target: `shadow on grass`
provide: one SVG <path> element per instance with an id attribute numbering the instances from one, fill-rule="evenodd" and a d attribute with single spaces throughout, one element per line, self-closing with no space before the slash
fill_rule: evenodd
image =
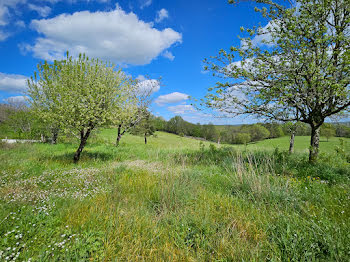
<path id="1" fill-rule="evenodd" d="M 83 151 L 80 158 L 79 163 L 87 162 L 92 161 L 108 161 L 112 160 L 121 161 L 120 156 L 119 156 L 114 152 L 108 152 L 88 151 Z M 41 160 L 48 160 L 55 161 L 63 163 L 73 163 L 73 159 L 75 152 L 73 151 L 57 155 L 48 155 L 41 157 Z"/>

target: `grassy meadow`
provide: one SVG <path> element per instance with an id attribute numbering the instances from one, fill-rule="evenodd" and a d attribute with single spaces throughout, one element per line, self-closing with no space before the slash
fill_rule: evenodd
<path id="1" fill-rule="evenodd" d="M 0 261 L 240 261 L 350 261 L 350 165 L 345 156 L 350 150 L 350 138 L 343 143 L 338 138 L 322 139 L 320 145 L 320 162 L 311 166 L 307 161 L 308 137 L 296 137 L 295 154 L 289 155 L 286 151 L 289 145 L 288 137 L 267 140 L 245 146 L 219 145 L 160 132 L 148 139 L 148 144 L 144 145 L 142 137 L 126 135 L 118 148 L 114 146 L 116 129 L 104 129 L 91 138 L 78 164 L 73 164 L 72 158 L 78 143 L 67 142 L 55 145 L 45 144 L 0 144 Z"/>

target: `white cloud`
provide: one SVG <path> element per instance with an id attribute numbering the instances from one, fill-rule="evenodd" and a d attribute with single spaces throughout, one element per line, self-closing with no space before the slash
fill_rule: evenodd
<path id="1" fill-rule="evenodd" d="M 31 25 L 32 28 L 43 36 L 37 38 L 34 45 L 21 45 L 24 50 L 33 52 L 35 57 L 48 60 L 61 59 L 68 49 L 73 56 L 79 53 L 85 53 L 89 56 L 113 61 L 122 64 L 144 65 L 149 63 L 173 44 L 182 41 L 182 35 L 169 27 L 161 31 L 154 28 L 150 24 L 138 19 L 137 14 L 124 12 L 118 5 L 115 10 L 104 12 L 91 12 L 87 11 L 77 12 L 73 14 L 62 14 L 51 19 L 32 20 Z"/>
<path id="2" fill-rule="evenodd" d="M 0 91 L 3 91 L 11 93 L 23 92 L 27 87 L 26 79 L 27 81 L 28 77 L 22 75 L 8 74 L 0 73 Z"/>
<path id="3" fill-rule="evenodd" d="M 175 57 L 170 51 L 166 50 L 163 54 L 163 58 L 164 57 L 172 61 L 176 58 Z"/>
<path id="4" fill-rule="evenodd" d="M 155 21 L 157 23 L 159 23 L 165 19 L 169 17 L 168 11 L 167 10 L 163 8 L 164 9 L 159 10 L 157 13 L 157 15 Z"/>
<path id="5" fill-rule="evenodd" d="M 32 4 L 28 4 L 28 8 L 33 11 L 35 11 L 42 17 L 47 17 L 51 12 L 51 8 L 47 6 L 40 6 Z"/>
<path id="6" fill-rule="evenodd" d="M 171 93 L 166 95 L 162 95 L 158 97 L 155 101 L 156 104 L 161 105 L 172 103 L 175 103 L 186 100 L 189 98 L 189 95 L 182 93 L 176 92 Z M 173 108 L 172 106 L 171 108 Z"/>
<path id="7" fill-rule="evenodd" d="M 175 106 L 171 106 L 167 107 L 168 110 L 177 115 L 181 115 L 195 113 L 198 111 L 191 105 L 177 105 Z"/>
<path id="8" fill-rule="evenodd" d="M 152 4 L 152 0 L 142 0 L 142 2 L 140 8 L 143 9 L 146 7 L 150 6 Z"/>
<path id="9" fill-rule="evenodd" d="M 13 97 L 9 97 L 3 100 L 6 102 L 9 103 L 23 103 L 27 101 L 28 101 L 28 97 L 26 96 L 11 96 Z"/>
<path id="10" fill-rule="evenodd" d="M 152 79 L 147 79 L 142 76 L 139 76 L 138 79 L 139 81 L 136 86 L 140 93 L 147 94 L 151 94 L 156 92 L 159 91 L 160 87 L 160 83 L 158 80 Z M 144 78 L 141 78 L 142 77 Z M 147 80 L 144 80 L 145 79 Z"/>

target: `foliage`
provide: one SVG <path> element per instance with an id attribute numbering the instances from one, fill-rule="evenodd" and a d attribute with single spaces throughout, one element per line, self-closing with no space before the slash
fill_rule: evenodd
<path id="1" fill-rule="evenodd" d="M 340 144 L 337 146 L 336 146 L 335 150 L 337 154 L 338 155 L 344 159 L 348 162 L 350 163 L 350 152 L 348 144 L 348 141 L 344 140 L 345 139 L 340 139 Z"/>
<path id="2" fill-rule="evenodd" d="M 133 81 L 130 77 L 127 84 L 128 88 L 124 90 L 128 95 L 123 105 L 119 107 L 119 111 L 113 116 L 111 124 L 118 126 L 118 130 L 116 142 L 116 146 L 118 146 L 120 142 L 121 137 L 132 128 L 138 126 L 143 119 L 151 117 L 149 115 L 148 108 L 152 101 L 152 93 L 155 87 L 159 85 L 160 81 L 157 80 Z"/>
<path id="3" fill-rule="evenodd" d="M 330 0 L 303 0 L 289 1 L 292 5 L 287 7 L 268 0 L 262 0 L 257 2 L 266 4 L 262 9 L 255 8 L 268 20 L 267 26 L 250 29 L 241 28 L 248 33 L 249 37 L 241 38 L 241 47 L 231 47 L 230 51 L 221 50 L 218 56 L 206 61 L 208 65 L 206 69 L 214 71 L 214 75 L 235 80 L 226 82 L 219 82 L 217 86 L 210 89 L 205 102 L 206 107 L 217 109 L 227 114 L 253 114 L 283 121 L 300 121 L 310 125 L 312 137 L 309 162 L 317 160 L 319 141 L 319 129 L 327 117 L 334 115 L 348 108 L 350 104 L 349 75 L 349 60 L 350 40 L 348 32 L 350 25 L 350 7 L 347 0 L 334 1 Z M 259 37 L 268 35 L 261 45 L 255 45 L 252 40 L 255 36 Z M 237 53 L 242 61 L 236 61 Z"/>
<path id="4" fill-rule="evenodd" d="M 343 124 L 336 124 L 335 126 L 336 132 L 336 136 L 341 137 L 346 137 L 350 138 L 350 127 Z"/>
<path id="5" fill-rule="evenodd" d="M 238 144 L 246 144 L 250 142 L 251 142 L 251 135 L 248 133 L 238 133 L 235 138 L 235 142 Z"/>
<path id="6" fill-rule="evenodd" d="M 105 124 L 112 120 L 113 116 L 119 113 L 128 99 L 126 90 L 128 90 L 128 83 L 125 79 L 126 77 L 121 70 L 114 72 L 114 66 L 100 61 L 96 59 L 90 59 L 84 55 L 79 55 L 79 59 L 74 59 L 67 54 L 66 60 L 56 61 L 51 64 L 45 62 L 38 65 L 37 71 L 34 75 L 28 82 L 28 93 L 33 110 L 46 122 L 52 123 L 67 132 L 74 134 L 80 141 L 79 147 L 74 157 L 74 161 L 78 161 L 81 153 L 91 132 L 96 128 Z"/>
<path id="7" fill-rule="evenodd" d="M 0 122 L 0 127 L 1 137 L 17 138 L 22 139 L 40 139 L 49 135 L 50 131 L 47 127 L 31 108 L 30 108 L 25 104 L 23 103 L 18 105 L 12 104 L 4 104 L 0 105 L 0 107 L 5 110 L 2 112 L 4 117 L 2 122 Z"/>
<path id="8" fill-rule="evenodd" d="M 240 130 L 242 133 L 246 132 L 250 134 L 252 141 L 259 141 L 267 138 L 270 136 L 270 132 L 263 126 L 258 124 L 253 124 L 255 125 L 248 125 L 250 126 L 244 125 L 242 126 Z"/>
<path id="9" fill-rule="evenodd" d="M 139 135 L 143 136 L 145 140 L 145 144 L 147 144 L 147 137 L 153 135 L 155 131 L 155 126 L 154 128 L 153 122 L 151 118 L 151 114 L 148 112 L 141 121 L 137 125 L 132 128 L 130 133 L 135 135 Z"/>
<path id="10" fill-rule="evenodd" d="M 334 127 L 330 124 L 326 123 L 321 127 L 320 134 L 320 135 L 326 137 L 328 142 L 329 138 L 334 137 L 336 135 L 336 131 Z"/>
<path id="11" fill-rule="evenodd" d="M 262 124 L 269 132 L 270 133 L 268 138 L 276 138 L 284 136 L 285 134 L 281 125 L 277 123 L 273 122 L 269 123 Z"/>

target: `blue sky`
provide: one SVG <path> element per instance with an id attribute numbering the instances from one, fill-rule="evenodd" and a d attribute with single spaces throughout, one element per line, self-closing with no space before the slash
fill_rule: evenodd
<path id="1" fill-rule="evenodd" d="M 235 5 L 229 5 L 226 0 L 133 0 L 0 0 L 0 103 L 11 97 L 22 97 L 25 92 L 25 79 L 34 73 L 37 63 L 43 60 L 61 59 L 67 49 L 73 55 L 83 51 L 89 56 L 111 61 L 123 67 L 125 72 L 142 81 L 146 75 L 152 79 L 162 78 L 162 83 L 157 92 L 153 92 L 154 100 L 152 107 L 153 113 L 168 119 L 175 115 L 180 115 L 185 119 L 192 122 L 227 124 L 249 123 L 255 120 L 245 118 L 219 119 L 213 118 L 193 108 L 188 97 L 202 98 L 208 88 L 214 85 L 217 80 L 209 73 L 203 72 L 203 59 L 216 54 L 221 48 L 228 49 L 232 45 L 239 46 L 240 26 L 251 27 L 260 23 L 263 27 L 266 23 L 254 9 L 255 3 L 245 2 Z"/>

